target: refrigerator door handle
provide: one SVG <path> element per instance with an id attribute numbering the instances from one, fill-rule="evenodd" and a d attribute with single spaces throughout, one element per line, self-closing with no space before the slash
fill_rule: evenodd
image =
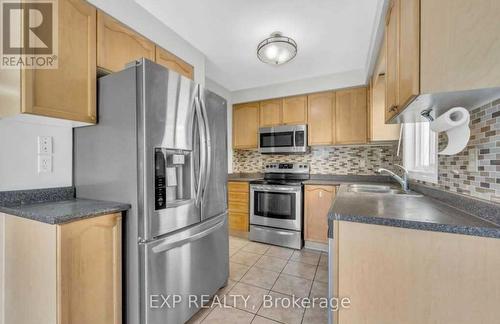
<path id="1" fill-rule="evenodd" d="M 197 117 L 198 126 L 200 139 L 200 165 L 199 176 L 197 182 L 197 188 L 195 200 L 195 204 L 198 206 L 201 202 L 201 196 L 203 191 L 205 187 L 204 185 L 206 176 L 206 162 L 207 158 L 206 143 L 206 135 L 205 124 L 203 120 L 203 116 L 199 99 L 195 97 L 195 109 Z"/>
<path id="2" fill-rule="evenodd" d="M 160 253 L 183 245 L 200 239 L 211 234 L 216 231 L 224 225 L 225 219 L 226 218 L 222 218 L 221 220 L 211 227 L 207 229 L 195 234 L 185 238 L 175 241 L 171 242 L 167 242 L 151 248 L 154 253 Z"/>
<path id="3" fill-rule="evenodd" d="M 208 120 L 207 112 L 204 100 L 200 99 L 201 108 L 202 108 L 203 119 L 205 127 L 206 135 L 206 171 L 204 183 L 203 194 L 204 194 L 208 186 L 210 177 L 211 175 L 212 153 L 211 142 L 210 127 Z"/>

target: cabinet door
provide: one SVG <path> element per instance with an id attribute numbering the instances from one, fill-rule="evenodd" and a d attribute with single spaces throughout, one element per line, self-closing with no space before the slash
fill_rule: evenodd
<path id="1" fill-rule="evenodd" d="M 500 271 L 500 239 L 428 231 L 340 221 L 335 224 L 338 231 L 337 257 L 338 270 L 334 279 L 334 287 L 338 289 L 336 296 L 348 296 L 356 306 L 349 309 L 339 308 L 337 323 L 403 323 L 407 324 L 440 323 L 466 324 L 473 323 L 498 323 L 500 312 L 498 305 L 500 290 L 500 281 L 497 276 Z M 464 309 L 475 309 L 464 313 Z M 495 278 L 490 281 L 484 278 Z"/>
<path id="2" fill-rule="evenodd" d="M 57 69 L 35 69 L 22 71 L 22 112 L 39 115 L 90 123 L 96 123 L 96 9 L 83 0 L 63 0 L 58 2 L 58 36 L 59 48 Z"/>
<path id="3" fill-rule="evenodd" d="M 419 51 L 420 53 L 420 22 L 419 24 L 420 16 L 419 10 L 420 4 L 420 0 L 399 0 L 399 14 L 400 18 L 398 19 L 399 29 L 398 80 L 398 101 L 399 109 L 403 109 L 407 105 L 419 94 L 420 68 L 419 64 L 420 58 Z"/>
<path id="4" fill-rule="evenodd" d="M 305 240 L 323 243 L 327 243 L 328 239 L 327 235 L 328 229 L 328 211 L 330 208 L 335 195 L 335 187 L 331 186 L 325 186 L 307 185 L 305 189 L 305 231 L 304 236 Z"/>
<path id="5" fill-rule="evenodd" d="M 156 63 L 160 64 L 180 74 L 185 76 L 190 79 L 193 79 L 194 75 L 194 70 L 193 66 L 192 66 L 173 54 L 162 48 L 158 46 L 155 46 L 156 49 L 155 58 Z"/>
<path id="6" fill-rule="evenodd" d="M 238 149 L 250 149 L 259 147 L 258 146 L 259 111 L 259 102 L 251 103 L 235 105 L 233 109 L 233 148 Z"/>
<path id="7" fill-rule="evenodd" d="M 57 254 L 56 247 L 56 227 L 48 224 L 15 216 L 0 213 L 0 323 L 5 324 L 17 323 L 28 324 L 57 323 L 57 294 L 55 288 L 57 284 L 56 267 Z"/>
<path id="8" fill-rule="evenodd" d="M 382 75 L 377 78 L 377 82 L 375 84 L 371 84 L 372 87 L 370 92 L 369 109 L 369 119 L 370 141 L 390 141 L 399 139 L 400 131 L 400 124 L 385 124 L 385 83 L 385 77 Z"/>
<path id="9" fill-rule="evenodd" d="M 308 143 L 310 146 L 315 145 L 330 145 L 334 144 L 335 106 L 335 92 L 323 92 L 309 95 L 307 100 L 308 104 Z"/>
<path id="10" fill-rule="evenodd" d="M 99 11 L 97 15 L 97 63 L 98 67 L 109 72 L 114 72 L 122 70 L 126 64 L 143 57 L 155 61 L 155 45 L 153 43 L 116 20 Z"/>
<path id="11" fill-rule="evenodd" d="M 231 230 L 242 231 L 249 231 L 249 182 L 228 182 L 228 209 L 229 215 L 228 217 L 229 227 Z"/>
<path id="12" fill-rule="evenodd" d="M 367 91 L 366 87 L 358 88 L 336 91 L 336 102 L 335 109 L 336 113 L 335 122 L 335 136 L 337 144 L 358 144 L 367 142 Z"/>
<path id="13" fill-rule="evenodd" d="M 274 99 L 272 100 L 260 101 L 260 127 L 269 127 L 276 126 L 282 124 L 282 99 Z"/>
<path id="14" fill-rule="evenodd" d="M 387 18 L 385 30 L 386 48 L 386 83 L 385 106 L 385 119 L 386 121 L 392 118 L 398 111 L 398 59 L 399 37 L 398 25 L 399 9 L 399 0 L 392 0 L 390 6 Z"/>
<path id="15" fill-rule="evenodd" d="M 121 281 L 121 214 L 112 214 L 73 222 L 58 226 L 57 230 L 58 264 L 58 324 L 85 324 L 89 323 L 100 324 L 121 324 Z"/>
<path id="16" fill-rule="evenodd" d="M 307 96 L 295 96 L 293 97 L 288 97 L 283 99 L 283 124 L 307 124 Z"/>

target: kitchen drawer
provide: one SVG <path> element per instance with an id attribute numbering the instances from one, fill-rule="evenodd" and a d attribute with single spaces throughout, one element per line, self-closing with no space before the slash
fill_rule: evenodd
<path id="1" fill-rule="evenodd" d="M 249 201 L 249 193 L 247 192 L 229 192 L 229 201 L 232 202 L 243 202 L 248 203 Z"/>
<path id="2" fill-rule="evenodd" d="M 230 193 L 233 192 L 247 192 L 248 194 L 249 188 L 249 183 L 247 182 L 228 182 L 228 190 Z"/>
<path id="3" fill-rule="evenodd" d="M 249 217 L 248 213 L 246 213 L 234 212 L 230 211 L 228 216 L 229 220 L 229 228 L 230 230 L 243 231 L 248 231 L 249 229 Z"/>
<path id="4" fill-rule="evenodd" d="M 229 206 L 229 211 L 245 213 L 249 214 L 249 206 L 248 202 L 235 202 L 230 200 L 228 204 Z"/>

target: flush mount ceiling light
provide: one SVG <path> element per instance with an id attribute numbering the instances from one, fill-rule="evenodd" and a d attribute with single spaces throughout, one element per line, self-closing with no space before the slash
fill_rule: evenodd
<path id="1" fill-rule="evenodd" d="M 270 37 L 264 40 L 258 45 L 257 50 L 257 56 L 262 62 L 267 63 L 273 65 L 279 65 L 287 62 L 291 60 L 296 56 L 297 52 L 297 43 L 292 39 L 288 37 L 284 36 L 279 32 L 274 32 Z"/>

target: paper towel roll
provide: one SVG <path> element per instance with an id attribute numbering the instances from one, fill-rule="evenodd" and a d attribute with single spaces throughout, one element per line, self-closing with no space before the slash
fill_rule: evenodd
<path id="1" fill-rule="evenodd" d="M 448 144 L 446 148 L 438 153 L 442 155 L 453 155 L 459 153 L 466 147 L 470 137 L 469 121 L 470 117 L 469 112 L 464 107 L 454 107 L 449 110 L 440 116 L 429 125 L 431 129 L 436 132 L 447 132 Z"/>

